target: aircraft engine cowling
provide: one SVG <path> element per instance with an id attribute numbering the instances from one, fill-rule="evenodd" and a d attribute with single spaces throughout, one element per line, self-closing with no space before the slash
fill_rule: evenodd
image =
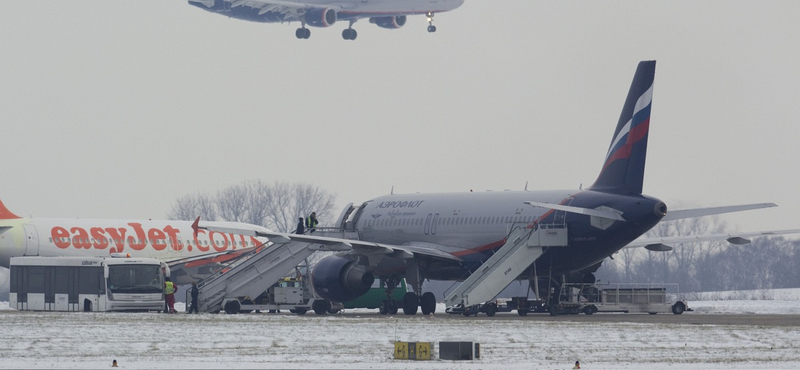
<path id="1" fill-rule="evenodd" d="M 325 8 L 323 9 L 312 9 L 307 11 L 304 16 L 306 24 L 310 26 L 323 28 L 328 27 L 334 24 L 337 20 L 337 14 L 335 10 L 330 8 Z"/>
<path id="2" fill-rule="evenodd" d="M 373 23 L 382 28 L 389 29 L 398 29 L 402 27 L 406 24 L 407 17 L 404 15 L 400 16 L 376 17 L 370 18 L 370 23 Z"/>
<path id="3" fill-rule="evenodd" d="M 336 256 L 330 256 L 319 261 L 314 267 L 312 273 L 312 283 L 316 293 L 323 298 L 331 301 L 340 302 L 350 301 L 368 292 L 374 280 L 374 276 L 352 260 Z"/>

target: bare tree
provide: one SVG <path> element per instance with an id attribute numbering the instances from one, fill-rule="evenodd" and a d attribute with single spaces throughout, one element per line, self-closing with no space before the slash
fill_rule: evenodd
<path id="1" fill-rule="evenodd" d="M 216 219 L 216 206 L 209 196 L 200 194 L 202 195 L 187 195 L 178 199 L 167 216 L 169 219 L 180 220 L 193 220 L 199 216 L 203 219 L 212 221 Z"/>
<path id="2" fill-rule="evenodd" d="M 294 230 L 298 219 L 306 216 L 315 211 L 322 225 L 328 222 L 335 206 L 335 196 L 314 185 L 289 183 L 277 181 L 270 185 L 258 180 L 228 187 L 218 192 L 215 198 L 205 195 L 188 195 L 178 199 L 168 217 L 174 219 L 192 220 L 199 215 L 205 220 L 220 220 L 245 222 L 262 226 L 280 232 L 290 232 Z"/>
<path id="3" fill-rule="evenodd" d="M 234 185 L 222 190 L 217 193 L 216 204 L 221 218 L 226 220 L 240 222 L 246 217 L 246 214 L 249 209 L 249 190 L 247 184 L 242 184 L 240 185 Z"/>

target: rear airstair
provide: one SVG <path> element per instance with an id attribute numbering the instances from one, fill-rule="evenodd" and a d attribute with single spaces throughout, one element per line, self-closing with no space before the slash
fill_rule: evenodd
<path id="1" fill-rule="evenodd" d="M 451 307 L 459 304 L 468 307 L 486 302 L 493 299 L 537 259 L 549 247 L 562 247 L 568 245 L 568 231 L 566 225 L 541 224 L 534 228 L 529 228 L 525 225 L 517 225 L 513 227 L 507 238 L 507 242 L 475 271 L 448 296 L 445 301 L 446 306 Z"/>
<path id="2" fill-rule="evenodd" d="M 218 312 L 223 309 L 227 312 L 238 312 L 240 305 L 237 297 L 257 297 L 282 278 L 296 266 L 316 251 L 309 248 L 312 244 L 306 242 L 288 241 L 289 242 L 264 246 L 261 250 L 242 256 L 237 262 L 202 280 L 198 285 L 198 310 L 204 312 Z"/>

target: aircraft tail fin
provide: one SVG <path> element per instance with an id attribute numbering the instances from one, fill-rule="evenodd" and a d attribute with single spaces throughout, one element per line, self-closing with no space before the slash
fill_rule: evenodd
<path id="1" fill-rule="evenodd" d="M 0 203 L 0 219 L 17 219 L 22 218 L 18 216 L 9 211 L 2 202 L 1 200 Z"/>
<path id="2" fill-rule="evenodd" d="M 590 189 L 598 191 L 617 193 L 641 194 L 642 192 L 650 117 L 655 67 L 656 61 L 643 61 L 639 63 L 635 74 L 617 126 L 613 137 L 602 169 L 597 179 Z"/>

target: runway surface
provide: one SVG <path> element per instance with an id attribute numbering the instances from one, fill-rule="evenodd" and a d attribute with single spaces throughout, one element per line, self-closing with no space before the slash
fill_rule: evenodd
<path id="1" fill-rule="evenodd" d="M 320 316 L 309 314 L 302 316 L 285 313 L 277 314 L 201 315 L 146 313 L 92 313 L 27 312 L 0 310 L 3 334 L 0 338 L 0 368 L 108 368 L 115 358 L 123 368 L 166 369 L 239 368 L 284 369 L 568 369 L 579 359 L 583 369 L 635 369 L 662 370 L 679 368 L 683 370 L 716 369 L 800 369 L 800 351 L 795 343 L 800 343 L 800 315 L 726 314 L 686 313 L 682 315 L 662 314 L 656 315 L 610 314 L 550 316 L 546 314 L 532 314 L 522 317 L 514 313 L 499 314 L 494 317 L 439 314 L 431 316 L 379 315 L 373 311 Z M 419 362 L 393 359 L 394 341 L 428 342 L 437 343 L 443 341 L 470 341 L 481 343 L 481 358 L 473 361 L 450 361 L 438 360 Z"/>

